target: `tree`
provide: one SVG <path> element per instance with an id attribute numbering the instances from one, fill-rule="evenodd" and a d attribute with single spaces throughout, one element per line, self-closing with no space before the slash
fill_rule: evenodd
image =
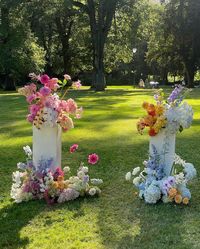
<path id="1" fill-rule="evenodd" d="M 165 32 L 172 40 L 172 45 L 171 54 L 175 57 L 179 56 L 181 60 L 183 65 L 184 73 L 186 76 L 187 85 L 190 87 L 194 87 L 194 75 L 199 66 L 200 52 L 200 31 L 199 27 L 200 21 L 200 0 L 172 0 L 166 4 L 166 13 L 164 19 L 165 28 Z"/>
<path id="2" fill-rule="evenodd" d="M 93 53 L 94 82 L 93 85 L 96 91 L 101 91 L 105 89 L 106 83 L 104 69 L 104 50 L 106 41 L 112 22 L 113 18 L 116 8 L 118 0 L 109 0 L 111 1 L 103 0 L 88 0 L 83 2 L 77 1 L 73 1 L 74 5 L 80 7 L 88 14 L 91 32 L 92 47 Z"/>
<path id="3" fill-rule="evenodd" d="M 21 79 L 32 70 L 40 71 L 43 67 L 45 63 L 44 58 L 44 51 L 37 45 L 37 40 L 31 32 L 31 31 L 24 14 L 24 2 L 15 0 L 15 1 L 6 1 L 1 1 L 1 14 L 0 35 L 1 39 L 0 48 L 0 74 L 4 80 L 3 85 L 4 90 L 15 90 L 15 82 Z"/>

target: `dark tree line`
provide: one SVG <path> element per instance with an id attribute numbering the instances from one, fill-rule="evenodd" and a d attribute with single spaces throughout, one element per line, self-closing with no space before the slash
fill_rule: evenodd
<path id="1" fill-rule="evenodd" d="M 27 79 L 28 73 L 33 71 L 38 73 L 45 72 L 51 75 L 60 76 L 67 73 L 80 77 L 83 81 L 90 84 L 94 90 L 104 90 L 107 82 L 112 83 L 133 84 L 134 78 L 136 83 L 141 78 L 146 79 L 150 77 L 166 83 L 170 75 L 184 78 L 187 84 L 193 88 L 195 76 L 199 71 L 200 61 L 200 0 L 170 0 L 166 1 L 140 0 L 49 0 L 42 1 L 38 0 L 26 1 L 22 0 L 0 0 L 0 87 L 9 90 L 15 89 L 16 84 L 23 84 Z M 137 52 L 133 54 L 133 48 L 137 48 Z"/>

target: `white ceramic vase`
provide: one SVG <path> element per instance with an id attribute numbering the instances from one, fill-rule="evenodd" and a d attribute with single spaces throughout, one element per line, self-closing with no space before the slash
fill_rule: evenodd
<path id="1" fill-rule="evenodd" d="M 50 166 L 50 168 L 53 172 L 57 167 L 61 167 L 61 141 L 62 131 L 61 126 L 57 125 L 53 127 L 50 127 L 42 126 L 41 129 L 37 129 L 34 125 L 33 128 L 33 165 L 37 168 L 35 169 L 39 169 L 41 160 L 48 161 L 46 160 L 51 160 L 52 162 Z"/>
<path id="2" fill-rule="evenodd" d="M 151 156 L 153 153 L 153 146 L 151 145 L 154 145 L 160 157 L 160 162 L 164 163 L 165 166 L 164 171 L 166 176 L 169 176 L 171 173 L 172 168 L 174 160 L 175 152 L 175 145 L 176 135 L 175 133 L 173 134 L 168 133 L 166 129 L 162 129 L 157 135 L 150 138 L 150 144 L 149 148 L 150 154 Z"/>

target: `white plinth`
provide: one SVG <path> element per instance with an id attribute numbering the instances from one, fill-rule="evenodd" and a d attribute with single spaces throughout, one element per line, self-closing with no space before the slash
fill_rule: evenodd
<path id="1" fill-rule="evenodd" d="M 43 126 L 41 129 L 37 129 L 34 125 L 33 128 L 33 162 L 34 166 L 38 169 L 40 160 L 48 160 L 52 159 L 53 160 L 50 168 L 53 172 L 57 167 L 61 167 L 61 139 L 62 131 L 61 127 L 58 125 L 54 127 L 47 127 Z"/>
<path id="2" fill-rule="evenodd" d="M 166 130 L 164 129 L 163 129 L 155 136 L 150 138 L 150 146 L 149 151 L 150 149 L 150 154 L 151 156 L 153 152 L 152 149 L 152 145 L 154 145 L 157 151 L 160 156 L 160 161 L 165 164 L 165 168 L 164 171 L 167 177 L 168 176 L 169 176 L 171 172 L 172 166 L 174 161 L 175 151 L 175 144 L 176 134 L 167 134 Z"/>

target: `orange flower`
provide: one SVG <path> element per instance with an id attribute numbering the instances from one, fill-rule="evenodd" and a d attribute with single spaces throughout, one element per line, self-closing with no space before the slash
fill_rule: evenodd
<path id="1" fill-rule="evenodd" d="M 175 188 L 170 188 L 170 190 L 168 192 L 170 198 L 174 198 L 177 194 L 177 189 Z"/>
<path id="2" fill-rule="evenodd" d="M 155 136 L 157 134 L 153 128 L 150 128 L 149 133 L 150 136 Z"/>
<path id="3" fill-rule="evenodd" d="M 63 181 L 64 179 L 64 177 L 62 176 L 58 176 L 57 180 L 59 181 Z"/>
<path id="4" fill-rule="evenodd" d="M 147 109 L 148 114 L 152 116 L 155 116 L 156 114 L 155 106 L 153 104 L 149 104 L 148 108 Z"/>
<path id="5" fill-rule="evenodd" d="M 145 109 L 147 109 L 149 105 L 149 103 L 147 102 L 143 102 L 142 107 Z"/>
<path id="6" fill-rule="evenodd" d="M 65 185 L 63 181 L 59 181 L 58 184 L 58 188 L 62 190 L 64 189 Z"/>
<path id="7" fill-rule="evenodd" d="M 178 205 L 179 204 L 182 202 L 182 196 L 179 194 L 178 193 L 175 197 L 175 201 Z"/>
<path id="8" fill-rule="evenodd" d="M 156 107 L 155 105 L 156 114 L 160 116 L 161 115 L 164 113 L 164 107 L 161 105 L 157 105 Z"/>
<path id="9" fill-rule="evenodd" d="M 184 199 L 183 197 L 183 204 L 188 205 L 189 201 L 189 198 L 185 197 Z"/>

